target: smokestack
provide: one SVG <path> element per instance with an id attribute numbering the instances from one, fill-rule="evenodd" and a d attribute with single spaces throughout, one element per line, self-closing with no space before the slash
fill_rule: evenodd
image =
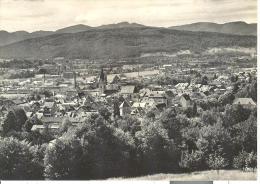
<path id="1" fill-rule="evenodd" d="M 73 74 L 74 78 L 74 86 L 76 90 L 77 87 L 76 76 L 76 72 L 74 70 Z"/>

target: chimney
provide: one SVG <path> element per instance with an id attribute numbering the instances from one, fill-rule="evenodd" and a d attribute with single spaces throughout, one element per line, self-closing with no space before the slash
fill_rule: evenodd
<path id="1" fill-rule="evenodd" d="M 73 74 L 74 78 L 74 86 L 76 90 L 77 87 L 76 76 L 76 72 L 74 70 Z"/>

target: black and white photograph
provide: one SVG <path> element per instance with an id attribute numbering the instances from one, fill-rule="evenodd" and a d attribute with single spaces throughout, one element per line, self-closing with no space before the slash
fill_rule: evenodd
<path id="1" fill-rule="evenodd" d="M 0 0 L 0 181 L 44 181 L 48 180 L 107 181 L 111 183 L 123 181 L 168 181 L 172 184 L 185 184 L 189 183 L 204 184 L 222 180 L 243 181 L 257 181 L 257 0 Z"/>

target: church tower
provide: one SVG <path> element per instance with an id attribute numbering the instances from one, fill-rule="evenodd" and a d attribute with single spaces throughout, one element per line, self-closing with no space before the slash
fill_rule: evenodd
<path id="1" fill-rule="evenodd" d="M 102 67 L 100 74 L 98 83 L 99 87 L 100 94 L 104 94 L 106 89 L 107 79 L 106 75 L 103 70 L 103 69 Z"/>

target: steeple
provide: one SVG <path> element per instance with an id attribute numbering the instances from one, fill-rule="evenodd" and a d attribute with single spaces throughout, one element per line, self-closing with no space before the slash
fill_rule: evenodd
<path id="1" fill-rule="evenodd" d="M 104 94 L 106 89 L 107 78 L 105 73 L 104 72 L 102 67 L 99 78 L 99 86 L 100 94 Z"/>
<path id="2" fill-rule="evenodd" d="M 105 81 L 105 75 L 102 67 L 100 74 L 99 81 Z"/>

